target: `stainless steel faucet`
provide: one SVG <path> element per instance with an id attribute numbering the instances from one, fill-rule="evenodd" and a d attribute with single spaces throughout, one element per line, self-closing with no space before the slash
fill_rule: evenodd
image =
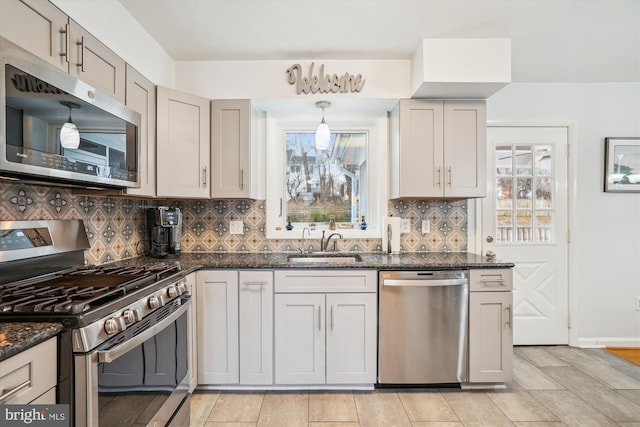
<path id="1" fill-rule="evenodd" d="M 330 241 L 332 237 L 336 236 L 340 239 L 343 239 L 343 235 L 340 233 L 333 233 L 328 236 L 325 242 L 324 239 L 324 231 L 323 229 L 323 234 L 321 242 L 321 251 L 326 251 L 328 247 Z M 334 242 L 334 252 L 335 250 L 335 243 L 337 242 Z"/>
<path id="2" fill-rule="evenodd" d="M 297 248 L 299 249 L 301 253 L 304 253 L 305 231 L 306 230 L 309 237 L 311 237 L 310 230 L 308 227 L 304 227 L 302 230 L 302 238 L 301 247 Z"/>

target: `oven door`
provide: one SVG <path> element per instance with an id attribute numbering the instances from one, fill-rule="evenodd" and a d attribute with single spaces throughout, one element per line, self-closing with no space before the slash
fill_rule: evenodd
<path id="1" fill-rule="evenodd" d="M 188 344 L 188 322 L 187 311 L 191 302 L 190 297 L 184 294 L 181 298 L 156 311 L 141 321 L 146 326 L 129 338 L 125 331 L 90 353 L 74 355 L 76 369 L 75 388 L 75 404 L 76 427 L 91 426 L 142 426 L 189 425 L 188 398 L 189 387 Z"/>

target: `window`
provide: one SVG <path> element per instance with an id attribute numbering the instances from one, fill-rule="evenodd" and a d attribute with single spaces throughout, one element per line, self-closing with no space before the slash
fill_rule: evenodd
<path id="1" fill-rule="evenodd" d="M 530 242 L 551 243 L 555 241 L 554 224 L 554 200 L 553 151 L 550 145 L 538 145 L 518 144 L 497 146 L 495 151 L 497 172 L 496 217 L 496 241 L 501 242 L 509 242 L 526 243 Z"/>
<path id="2" fill-rule="evenodd" d="M 388 136 L 387 109 L 376 111 L 342 113 L 338 121 L 334 116 L 329 124 L 332 131 L 330 145 L 326 151 L 320 151 L 315 148 L 315 132 L 318 122 L 317 112 L 311 116 L 273 113 L 267 117 L 266 129 L 267 153 L 267 194 L 266 207 L 267 215 L 266 234 L 268 239 L 300 239 L 303 228 L 315 223 L 311 238 L 320 238 L 322 230 L 327 230 L 332 216 L 336 224 L 336 229 L 346 238 L 380 238 L 380 219 L 387 212 L 387 144 Z M 364 214 L 368 227 L 363 231 L 357 226 Z M 288 218 L 293 223 L 293 231 L 286 230 Z"/>
<path id="3" fill-rule="evenodd" d="M 349 133 L 332 133 L 329 148 L 325 150 L 317 150 L 315 146 L 315 137 L 314 133 L 294 132 L 286 132 L 285 137 L 285 147 L 286 168 L 285 185 L 286 191 L 283 216 L 289 221 L 305 226 L 312 223 L 318 225 L 328 223 L 333 219 L 338 224 L 352 223 L 357 224 L 361 217 L 367 215 L 366 204 L 361 204 L 361 192 L 365 192 L 367 165 L 367 132 Z"/>

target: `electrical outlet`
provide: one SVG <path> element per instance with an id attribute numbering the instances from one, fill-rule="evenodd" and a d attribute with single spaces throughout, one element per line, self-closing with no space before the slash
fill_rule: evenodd
<path id="1" fill-rule="evenodd" d="M 244 226 L 243 221 L 230 221 L 230 234 L 243 234 L 244 230 Z"/>
<path id="2" fill-rule="evenodd" d="M 421 231 L 423 235 L 429 233 L 430 233 L 430 228 L 431 228 L 430 224 L 430 220 L 422 220 L 422 224 Z"/>
<path id="3" fill-rule="evenodd" d="M 639 311 L 640 311 L 640 296 L 636 297 L 636 310 Z"/>
<path id="4" fill-rule="evenodd" d="M 409 233 L 410 231 L 410 219 L 402 219 L 401 222 L 401 233 Z"/>

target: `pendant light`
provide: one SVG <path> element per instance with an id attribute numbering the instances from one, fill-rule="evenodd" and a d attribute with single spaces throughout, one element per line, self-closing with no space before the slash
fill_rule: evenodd
<path id="1" fill-rule="evenodd" d="M 63 148 L 72 149 L 78 149 L 80 142 L 80 136 L 79 131 L 76 125 L 72 122 L 71 117 L 71 113 L 72 109 L 76 108 L 80 108 L 80 105 L 72 102 L 66 101 L 60 101 L 61 104 L 69 108 L 69 116 L 68 120 L 64 123 L 60 131 L 60 142 Z"/>
<path id="2" fill-rule="evenodd" d="M 324 114 L 324 109 L 331 107 L 331 103 L 327 101 L 319 101 L 315 103 L 315 106 L 322 109 L 322 118 L 321 122 L 318 127 L 315 134 L 315 145 L 317 150 L 327 150 L 329 146 L 331 134 L 328 126 L 325 121 Z"/>

